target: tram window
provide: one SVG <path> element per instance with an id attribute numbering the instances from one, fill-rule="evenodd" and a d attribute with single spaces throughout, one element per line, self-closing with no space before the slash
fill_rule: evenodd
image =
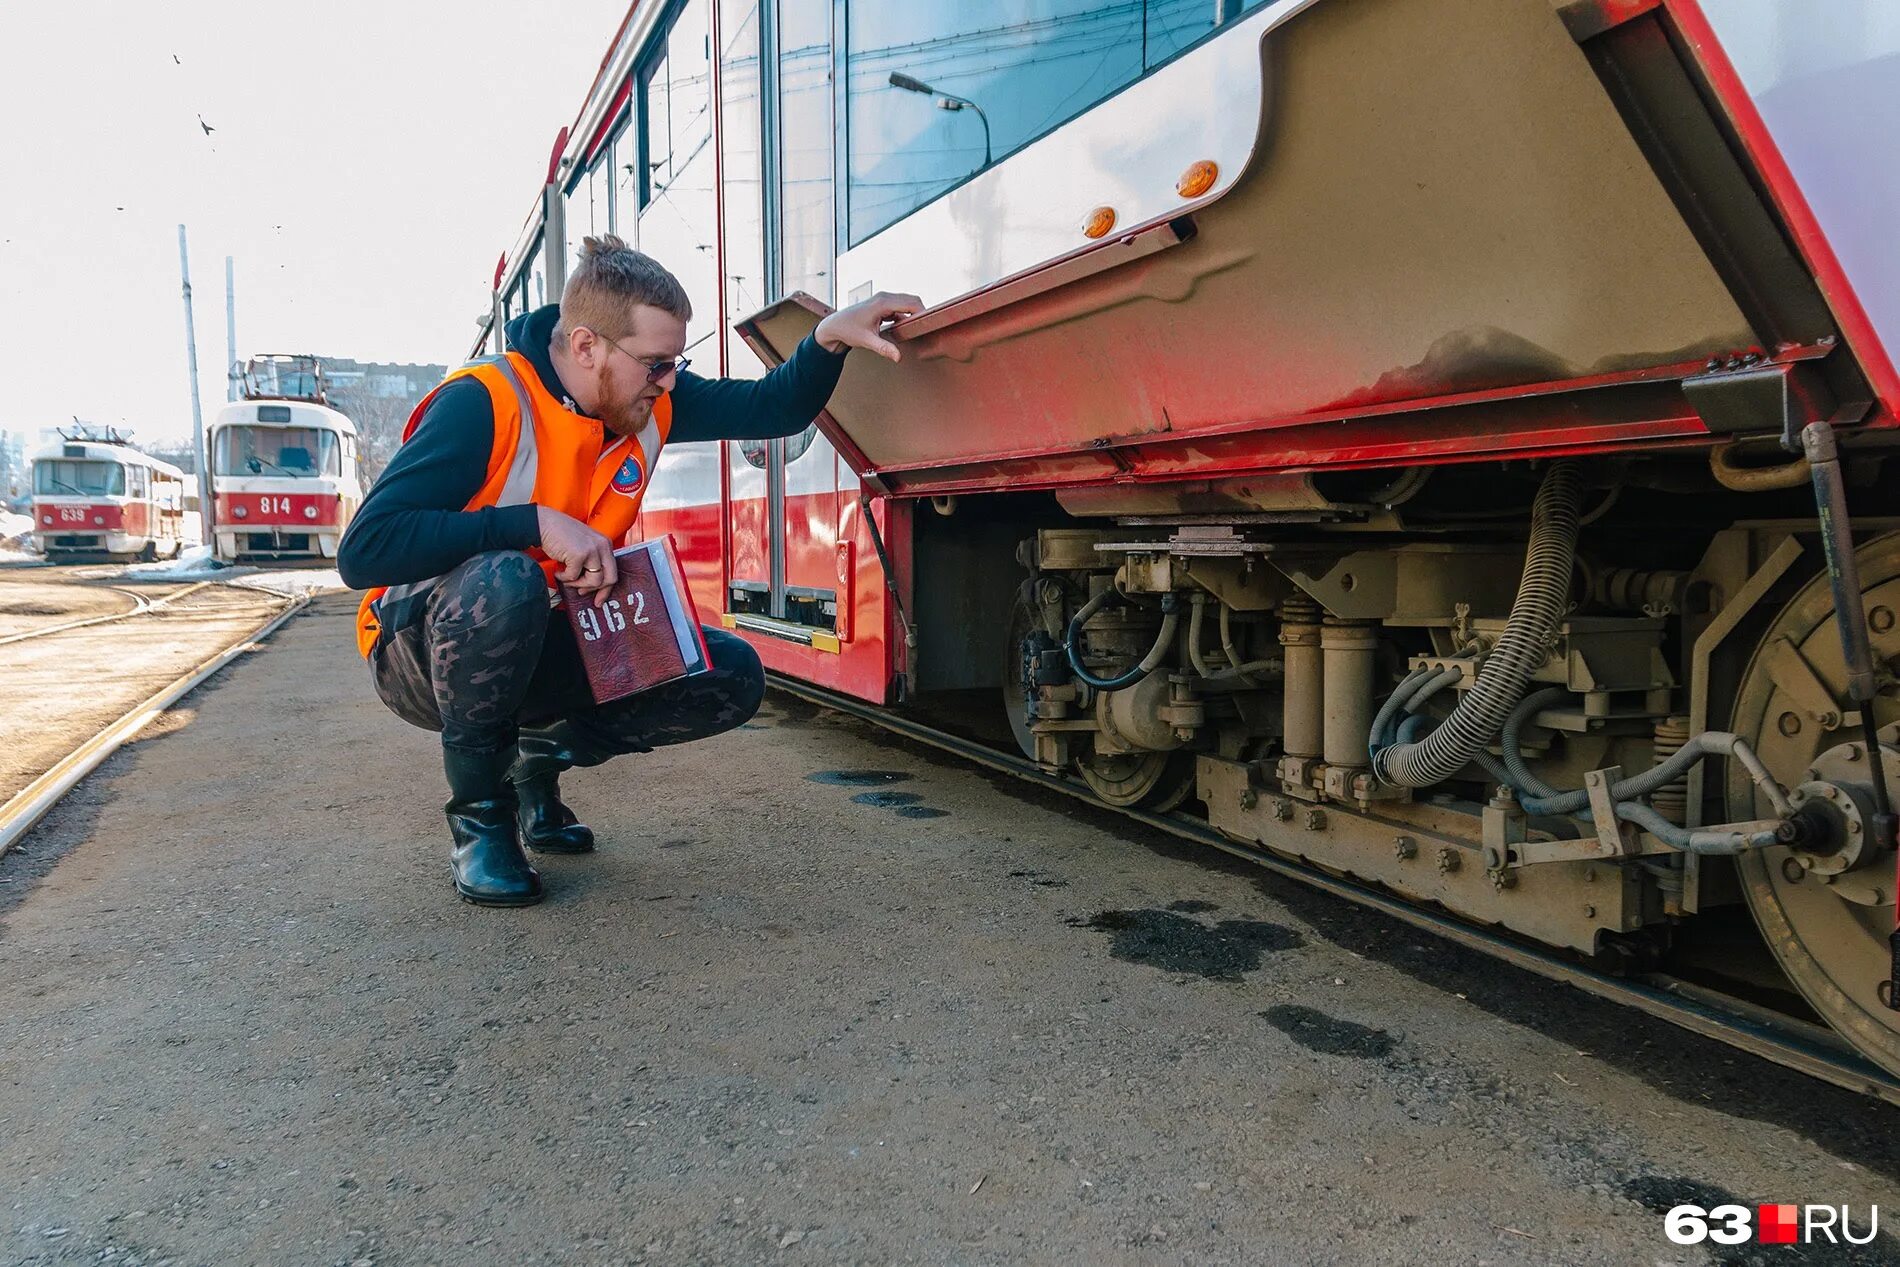
<path id="1" fill-rule="evenodd" d="M 898 88 L 890 82 L 894 72 L 974 103 L 987 115 L 991 161 L 1000 160 L 1160 65 L 1213 31 L 1216 6 L 1205 0 L 916 0 L 903 4 L 877 4 L 856 0 L 847 11 L 848 214 L 850 240 L 854 245 L 983 169 L 986 127 L 972 109 L 938 109 L 932 96 Z M 1257 8 L 1265 0 L 1244 0 L 1235 11 Z"/>
<path id="2" fill-rule="evenodd" d="M 260 475 L 297 478 L 312 478 L 321 475 L 338 476 L 341 472 L 340 446 L 335 432 L 310 428 L 292 428 L 231 426 L 218 431 L 213 470 L 220 475 Z"/>
<path id="3" fill-rule="evenodd" d="M 550 303 L 547 293 L 545 259 L 543 253 L 545 237 L 538 234 L 528 251 L 528 255 L 532 262 L 529 272 L 522 279 L 524 311 Z"/>
<path id="4" fill-rule="evenodd" d="M 709 31 L 707 0 L 691 0 L 680 9 L 667 36 L 667 63 L 670 130 L 669 143 L 673 176 L 676 181 L 707 145 L 711 137 Z"/>
<path id="5" fill-rule="evenodd" d="M 760 39 L 759 0 L 721 0 L 721 135 L 724 196 L 724 247 L 727 373 L 739 377 L 757 377 L 765 371 L 762 364 L 731 326 L 766 305 L 760 99 Z"/>
<path id="6" fill-rule="evenodd" d="M 143 500 L 149 496 L 148 469 L 143 467 L 127 467 L 128 483 L 127 496 L 132 499 Z"/>
<path id="7" fill-rule="evenodd" d="M 74 496 L 120 496 L 125 492 L 124 468 L 116 463 L 96 460 L 42 460 L 34 463 L 34 489 L 37 494 Z"/>
<path id="8" fill-rule="evenodd" d="M 689 350 L 715 335 L 719 327 L 714 233 L 718 222 L 714 189 L 715 162 L 710 140 L 709 0 L 689 0 L 676 11 L 671 27 L 654 44 L 638 74 L 643 162 L 649 175 L 638 217 L 638 247 L 672 271 L 684 287 L 693 309 L 687 332 Z"/>
<path id="9" fill-rule="evenodd" d="M 605 232 L 608 218 L 606 190 L 601 183 L 604 179 L 598 160 L 566 191 L 564 225 L 566 248 L 567 273 L 571 276 L 578 261 L 581 245 L 585 237 Z"/>
<path id="10" fill-rule="evenodd" d="M 709 37 L 706 0 L 689 0 L 676 14 L 663 42 L 657 42 L 636 75 L 640 108 L 642 150 L 639 204 L 643 208 L 665 194 L 706 146 L 711 138 Z"/>
<path id="11" fill-rule="evenodd" d="M 639 71 L 639 91 L 641 103 L 642 138 L 640 172 L 639 205 L 644 207 L 651 202 L 656 189 L 662 189 L 671 181 L 670 154 L 670 117 L 665 56 L 663 51 Z"/>
<path id="12" fill-rule="evenodd" d="M 829 302 L 832 292 L 830 266 L 834 252 L 832 166 L 831 0 L 780 0 L 779 64 L 781 116 L 781 294 L 800 289 Z"/>
<path id="13" fill-rule="evenodd" d="M 602 169 L 606 164 L 606 157 L 603 153 L 587 171 L 587 179 L 582 180 L 574 192 L 583 205 L 581 217 L 576 217 L 587 234 L 604 234 L 606 230 L 606 174 Z"/>
<path id="14" fill-rule="evenodd" d="M 630 122 L 622 122 L 609 148 L 613 187 L 612 204 L 613 231 L 629 241 L 637 243 L 637 210 L 639 193 L 638 175 L 637 132 Z"/>

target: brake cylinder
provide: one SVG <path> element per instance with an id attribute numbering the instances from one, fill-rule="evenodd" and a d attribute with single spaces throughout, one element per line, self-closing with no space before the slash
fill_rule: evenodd
<path id="1" fill-rule="evenodd" d="M 1289 758 L 1319 758 L 1325 750 L 1325 701 L 1323 691 L 1323 657 L 1319 606 L 1304 598 L 1290 598 L 1282 604 L 1279 638 L 1284 658 L 1283 750 Z"/>
<path id="2" fill-rule="evenodd" d="M 1365 768 L 1370 762 L 1368 742 L 1373 718 L 1373 683 L 1378 637 L 1377 622 L 1327 617 L 1320 634 L 1323 660 L 1323 757 L 1329 767 Z"/>

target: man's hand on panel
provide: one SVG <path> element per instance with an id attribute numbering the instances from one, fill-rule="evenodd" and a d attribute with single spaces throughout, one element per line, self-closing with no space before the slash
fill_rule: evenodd
<path id="1" fill-rule="evenodd" d="M 853 347 L 869 350 L 893 362 L 901 360 L 897 345 L 884 336 L 884 328 L 890 321 L 919 312 L 923 306 L 921 299 L 914 295 L 879 292 L 868 299 L 832 313 L 820 322 L 815 332 L 816 341 L 828 351 L 835 353 Z"/>

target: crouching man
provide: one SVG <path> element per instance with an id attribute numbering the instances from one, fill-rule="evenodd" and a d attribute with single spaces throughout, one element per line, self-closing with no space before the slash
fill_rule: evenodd
<path id="1" fill-rule="evenodd" d="M 604 705 L 595 705 L 565 613 L 549 605 L 555 579 L 589 595 L 617 582 L 613 550 L 629 532 L 665 443 L 795 436 L 824 408 L 852 346 L 897 359 L 897 349 L 879 333 L 885 321 L 919 307 L 914 297 L 881 295 L 827 317 L 785 364 L 757 381 L 703 378 L 686 372 L 687 294 L 668 270 L 611 236 L 588 239 L 560 302 L 520 316 L 507 325 L 508 352 L 456 369 L 414 410 L 401 447 L 366 499 L 341 544 L 337 564 L 348 585 L 369 591 L 359 611 L 358 640 L 380 699 L 403 720 L 441 734 L 454 887 L 466 901 L 517 907 L 541 901 L 543 886 L 523 849 L 580 854 L 594 849 L 594 835 L 560 802 L 557 779 L 564 770 L 728 731 L 754 715 L 764 691 L 760 659 L 743 640 L 715 628 L 705 630 L 713 670 Z"/>

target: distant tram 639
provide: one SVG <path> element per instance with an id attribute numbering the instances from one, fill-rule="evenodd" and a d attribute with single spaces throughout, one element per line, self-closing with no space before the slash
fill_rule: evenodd
<path id="1" fill-rule="evenodd" d="M 134 449 L 110 431 L 103 437 L 81 434 L 34 454 L 32 515 L 37 546 L 49 560 L 72 561 L 99 558 L 152 560 L 177 556 L 185 541 L 185 476 L 179 469 Z"/>

